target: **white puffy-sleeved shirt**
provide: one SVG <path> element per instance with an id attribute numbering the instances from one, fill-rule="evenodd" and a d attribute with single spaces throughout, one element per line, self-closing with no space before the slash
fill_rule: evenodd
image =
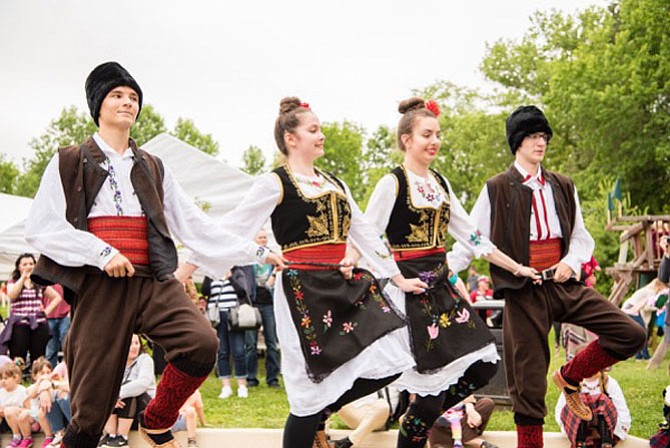
<path id="1" fill-rule="evenodd" d="M 229 229 L 237 235 L 248 238 L 253 238 L 258 231 L 271 216 L 280 199 L 282 193 L 279 178 L 271 172 L 257 178 L 244 200 L 234 211 L 227 214 L 224 218 L 224 226 Z M 381 267 L 382 275 L 390 277 L 400 273 L 380 235 L 365 217 L 351 195 L 349 188 L 345 184 L 345 190 L 352 213 L 348 238 L 350 242 L 360 249 L 362 253 L 374 259 L 377 265 Z M 314 197 L 329 191 L 341 191 L 341 188 L 320 175 L 316 177 L 306 176 L 293 172 L 292 174 L 303 194 L 309 197 Z"/>
<path id="2" fill-rule="evenodd" d="M 426 179 L 405 168 L 408 178 L 408 191 L 410 192 L 412 204 L 417 207 L 431 207 L 437 209 L 446 199 L 446 194 L 449 194 L 450 210 L 450 221 L 448 227 L 449 234 L 462 245 L 469 257 L 478 257 L 490 254 L 496 248 L 487 237 L 482 237 L 480 233 L 468 214 L 462 206 L 448 180 L 443 177 L 450 191 L 446 193 L 431 171 Z M 375 227 L 380 235 L 384 234 L 389 222 L 396 199 L 398 189 L 396 177 L 392 174 L 387 174 L 377 184 L 368 204 L 366 216 Z M 451 270 L 457 272 L 452 266 L 451 252 L 446 257 Z"/>
<path id="3" fill-rule="evenodd" d="M 524 178 L 524 184 L 533 189 L 533 196 L 530 220 L 530 241 L 535 241 L 563 237 L 557 212 L 552 188 L 545 180 L 542 167 L 535 176 L 531 176 L 519 163 L 515 161 L 514 166 Z M 568 265 L 575 273 L 580 273 L 582 264 L 588 262 L 592 255 L 595 244 L 594 240 L 585 228 L 578 195 L 575 188 L 574 197 L 576 205 L 575 219 L 568 252 L 561 261 Z M 470 214 L 474 223 L 484 236 L 490 238 L 491 232 L 491 204 L 486 184 L 482 190 Z M 456 243 L 450 259 L 450 266 L 453 271 L 457 272 L 467 268 L 472 258 L 460 241 Z"/>
<path id="4" fill-rule="evenodd" d="M 59 156 L 57 152 L 45 170 L 26 223 L 26 240 L 38 251 L 48 256 L 61 265 L 73 267 L 89 265 L 102 269 L 119 252 L 91 233 L 76 229 L 65 218 L 66 202 L 59 170 Z M 171 234 L 193 252 L 191 262 L 201 267 L 205 273 L 215 278 L 222 277 L 233 265 L 264 261 L 268 252 L 251 241 L 233 235 L 226 229 L 217 225 L 197 207 L 175 180 L 171 171 L 166 165 L 163 179 L 164 199 L 164 211 L 167 224 Z M 143 211 L 130 179 L 130 173 L 135 159 L 130 147 L 121 154 L 117 153 L 97 133 L 92 137 L 106 157 L 100 166 L 110 173 L 95 199 L 88 217 L 109 216 L 144 216 Z"/>

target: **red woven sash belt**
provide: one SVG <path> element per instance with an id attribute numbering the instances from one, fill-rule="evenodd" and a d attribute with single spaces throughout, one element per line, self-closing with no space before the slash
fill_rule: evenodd
<path id="1" fill-rule="evenodd" d="M 537 270 L 541 271 L 550 267 L 558 263 L 561 259 L 562 247 L 562 239 L 558 238 L 536 241 L 530 241 L 529 252 L 529 265 Z"/>
<path id="2" fill-rule="evenodd" d="M 147 231 L 147 217 L 111 216 L 88 218 L 88 230 L 99 238 L 118 250 L 123 255 L 134 265 L 149 265 L 149 259 Z"/>
<path id="3" fill-rule="evenodd" d="M 306 262 L 329 263 L 337 264 L 344 258 L 346 250 L 346 244 L 322 244 L 314 246 L 298 249 L 283 253 L 283 257 L 290 262 Z M 290 266 L 292 268 L 306 270 L 316 270 L 333 269 L 333 267 L 321 266 L 315 266 L 295 264 Z"/>

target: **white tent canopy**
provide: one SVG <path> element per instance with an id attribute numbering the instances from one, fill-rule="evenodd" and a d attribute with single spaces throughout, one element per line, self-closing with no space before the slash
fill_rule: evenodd
<path id="1" fill-rule="evenodd" d="M 2 211 L 2 219 L 0 222 L 0 279 L 4 281 L 9 278 L 13 269 L 16 259 L 20 254 L 33 251 L 24 238 L 24 227 L 25 221 L 32 203 L 32 199 L 24 197 L 10 195 L 0 193 L 0 208 Z"/>
<path id="2" fill-rule="evenodd" d="M 168 134 L 164 133 L 157 136 L 142 146 L 143 149 L 161 158 L 166 166 L 172 171 L 177 181 L 194 200 L 205 209 L 208 215 L 217 218 L 236 207 L 241 201 L 253 182 L 253 177 L 199 150 Z"/>
<path id="3" fill-rule="evenodd" d="M 144 150 L 161 158 L 166 166 L 173 174 L 178 182 L 190 197 L 205 210 L 207 214 L 215 218 L 219 218 L 239 204 L 251 186 L 253 177 L 197 149 L 170 135 L 164 133 L 157 136 L 142 146 Z M 3 211 L 3 219 L 0 223 L 0 279 L 7 279 L 13 269 L 14 263 L 19 254 L 27 252 L 35 252 L 26 242 L 24 236 L 25 221 L 33 199 L 3 194 L 0 194 L 0 206 Z"/>

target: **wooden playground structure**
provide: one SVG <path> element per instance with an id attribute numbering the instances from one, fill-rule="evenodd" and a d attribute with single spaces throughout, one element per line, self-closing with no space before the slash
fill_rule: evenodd
<path id="1" fill-rule="evenodd" d="M 622 232 L 619 238 L 620 244 L 619 257 L 613 267 L 606 268 L 605 272 L 614 278 L 614 284 L 609 298 L 615 305 L 619 305 L 631 286 L 639 287 L 641 276 L 647 276 L 652 277 L 656 275 L 663 254 L 658 244 L 660 239 L 670 235 L 670 215 L 646 215 L 642 216 L 619 216 L 608 220 L 606 227 L 607 231 Z"/>

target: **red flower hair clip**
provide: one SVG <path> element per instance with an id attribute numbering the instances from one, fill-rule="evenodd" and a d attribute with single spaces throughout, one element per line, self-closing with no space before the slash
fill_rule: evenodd
<path id="1" fill-rule="evenodd" d="M 310 107 L 309 103 L 301 102 L 303 103 L 300 103 L 299 107 L 305 108 L 306 109 L 311 110 Z"/>
<path id="2" fill-rule="evenodd" d="M 434 100 L 430 100 L 426 102 L 425 107 L 427 109 L 433 113 L 436 117 L 439 117 L 440 113 L 439 105 Z"/>

